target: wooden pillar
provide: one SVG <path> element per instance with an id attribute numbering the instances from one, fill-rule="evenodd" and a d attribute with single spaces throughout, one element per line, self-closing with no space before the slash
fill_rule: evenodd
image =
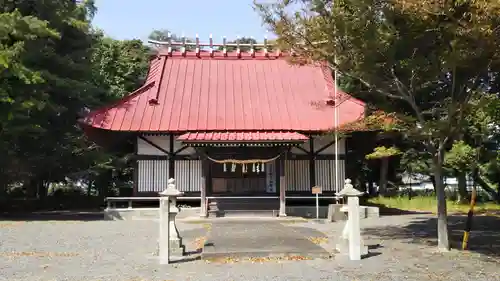
<path id="1" fill-rule="evenodd" d="M 138 139 L 136 136 L 135 141 L 134 153 L 133 168 L 133 187 L 132 196 L 138 196 L 138 174 L 139 170 L 138 149 Z"/>
<path id="2" fill-rule="evenodd" d="M 206 199 L 208 182 L 209 178 L 209 164 L 208 160 L 205 156 L 201 156 L 202 164 L 202 177 L 200 191 L 200 206 L 201 208 L 200 213 L 200 217 L 207 217 L 207 208 L 208 208 Z"/>
<path id="3" fill-rule="evenodd" d="M 385 158 L 381 158 L 380 176 L 379 189 L 379 195 L 386 195 L 387 191 L 387 187 L 388 183 L 387 179 L 388 175 L 389 163 L 389 158 L 387 157 L 383 157 Z"/>
<path id="4" fill-rule="evenodd" d="M 310 137 L 309 140 L 309 172 L 310 184 L 310 188 L 314 187 L 316 185 L 316 181 L 315 174 L 316 176 L 315 169 L 315 158 L 314 141 L 313 137 Z"/>
<path id="5" fill-rule="evenodd" d="M 285 193 L 286 189 L 285 174 L 285 158 L 284 160 L 285 153 L 284 153 L 280 155 L 279 162 L 278 161 L 279 169 L 279 191 L 280 203 L 279 216 L 281 217 L 285 217 L 286 215 L 286 198 Z"/>
<path id="6" fill-rule="evenodd" d="M 174 143 L 174 136 L 175 135 L 171 134 L 169 136 L 169 157 L 168 159 L 169 163 L 168 167 L 169 171 L 168 172 L 168 177 L 170 178 L 174 178 L 175 180 L 175 162 Z"/>

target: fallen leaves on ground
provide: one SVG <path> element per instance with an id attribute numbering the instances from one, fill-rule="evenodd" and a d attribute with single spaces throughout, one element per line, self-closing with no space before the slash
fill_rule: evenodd
<path id="1" fill-rule="evenodd" d="M 312 258 L 311 257 L 296 255 L 292 255 L 294 256 L 271 257 L 256 257 L 244 258 L 240 259 L 232 257 L 218 258 L 213 258 L 205 260 L 208 263 L 226 263 L 224 264 L 231 263 L 243 262 L 260 263 L 271 262 L 290 261 L 294 261 L 311 260 Z"/>
<path id="2" fill-rule="evenodd" d="M 211 230 L 212 225 L 208 223 L 204 223 L 206 224 L 203 224 L 203 227 L 208 230 Z"/>
<path id="3" fill-rule="evenodd" d="M 428 272 L 427 275 L 428 276 L 430 280 L 437 280 L 441 281 L 450 280 L 450 278 L 449 273 L 443 272 Z"/>
<path id="4" fill-rule="evenodd" d="M 3 222 L 5 223 L 0 223 L 0 228 L 3 228 L 14 227 L 21 224 L 21 222 Z"/>
<path id="5" fill-rule="evenodd" d="M 7 257 L 74 257 L 79 255 L 78 253 L 62 252 L 0 252 L 0 256 Z"/>
<path id="6" fill-rule="evenodd" d="M 328 237 L 308 237 L 308 240 L 315 244 L 322 244 L 328 242 Z"/>
<path id="7" fill-rule="evenodd" d="M 198 249 L 202 249 L 204 246 L 206 241 L 206 237 L 199 237 L 195 239 L 194 244 L 195 248 Z"/>

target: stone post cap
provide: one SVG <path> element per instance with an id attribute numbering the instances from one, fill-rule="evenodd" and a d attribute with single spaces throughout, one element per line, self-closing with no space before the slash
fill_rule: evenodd
<path id="1" fill-rule="evenodd" d="M 337 196 L 341 196 L 354 197 L 354 196 L 358 197 L 364 194 L 365 193 L 361 192 L 353 187 L 353 186 L 350 179 L 345 179 L 345 183 L 344 187 L 340 192 L 336 193 Z"/>
<path id="2" fill-rule="evenodd" d="M 158 194 L 161 196 L 176 197 L 181 196 L 185 193 L 180 191 L 176 188 L 175 183 L 175 179 L 171 178 L 168 181 L 168 183 L 167 188 L 163 191 Z"/>

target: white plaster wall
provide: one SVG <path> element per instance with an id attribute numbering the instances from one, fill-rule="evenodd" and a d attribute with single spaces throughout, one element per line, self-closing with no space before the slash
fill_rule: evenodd
<path id="1" fill-rule="evenodd" d="M 138 170 L 137 187 L 138 192 L 159 192 L 163 191 L 166 187 L 168 183 L 168 160 L 138 160 Z"/>
<path id="2" fill-rule="evenodd" d="M 316 151 L 320 149 L 331 142 L 335 140 L 333 135 L 326 135 L 324 136 L 314 137 L 314 150 Z M 338 148 L 338 154 L 345 154 L 345 139 L 339 139 Z M 335 154 L 335 146 L 333 143 L 331 146 L 324 150 L 319 153 L 321 155 L 325 154 L 329 154 L 330 155 Z M 295 154 L 306 154 L 305 152 L 295 147 L 291 149 L 291 152 Z M 306 141 L 305 143 L 300 146 L 301 147 L 307 151 L 309 151 L 309 141 Z"/>
<path id="3" fill-rule="evenodd" d="M 334 161 L 336 160 L 315 160 L 315 177 L 316 185 L 321 186 L 324 191 L 332 191 L 339 192 L 343 187 L 345 176 L 345 160 Z M 285 182 L 287 191 L 305 191 L 309 192 L 311 190 L 309 168 L 309 160 L 285 160 Z M 336 163 L 338 163 L 338 174 L 339 178 L 336 179 L 335 168 Z M 337 180 L 337 187 L 334 183 Z"/>
<path id="4" fill-rule="evenodd" d="M 138 151 L 138 155 L 165 155 L 165 153 L 159 150 L 142 139 L 138 137 L 137 139 Z M 170 141 L 169 136 L 142 136 L 167 151 L 169 151 L 170 147 Z M 193 148 L 189 147 L 181 151 L 178 155 L 190 155 L 195 153 Z M 183 147 L 182 143 L 174 140 L 174 152 Z"/>

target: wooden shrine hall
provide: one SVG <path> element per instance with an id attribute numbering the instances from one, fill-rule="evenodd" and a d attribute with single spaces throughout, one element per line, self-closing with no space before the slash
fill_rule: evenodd
<path id="1" fill-rule="evenodd" d="M 348 142 L 340 137 L 336 145 L 331 129 L 364 117 L 365 104 L 336 89 L 330 70 L 325 64 L 297 65 L 290 64 L 287 59 L 291 55 L 277 51 L 268 51 L 267 44 L 261 45 L 258 52 L 253 44 L 247 44 L 251 51 L 241 51 L 242 44 L 234 44 L 235 51 L 227 51 L 228 44 L 215 44 L 201 45 L 197 39 L 195 43 L 152 42 L 161 46 L 157 55 L 151 60 L 148 73 L 143 86 L 113 104 L 91 111 L 81 122 L 89 136 L 121 134 L 133 135 L 136 148 L 136 161 L 134 173 L 134 196 L 155 196 L 166 187 L 168 178 L 174 178 L 178 189 L 190 196 L 200 196 L 202 208 L 206 208 L 206 196 L 218 197 L 231 196 L 265 196 L 280 197 L 280 201 L 274 199 L 273 204 L 284 203 L 286 194 L 311 196 L 311 187 L 320 185 L 324 193 L 333 194 L 341 189 L 345 178 L 345 153 Z M 186 51 L 186 44 L 196 44 L 195 51 Z M 217 46 L 222 46 L 222 51 L 214 51 Z M 319 102 L 331 105 L 318 106 Z M 338 114 L 334 115 L 336 105 Z"/>

